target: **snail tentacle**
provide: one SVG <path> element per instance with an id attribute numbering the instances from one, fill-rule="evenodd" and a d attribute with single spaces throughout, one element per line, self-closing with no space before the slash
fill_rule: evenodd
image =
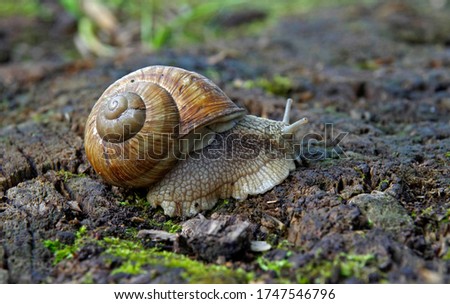
<path id="1" fill-rule="evenodd" d="M 288 125 L 290 120 L 290 116 L 291 108 L 293 100 L 290 98 L 288 98 L 286 102 L 285 110 L 282 122 Z"/>
<path id="2" fill-rule="evenodd" d="M 293 102 L 291 98 L 288 98 L 286 102 L 285 110 L 282 122 L 287 126 L 283 126 L 282 133 L 285 134 L 295 134 L 300 128 L 300 127 L 308 122 L 307 118 L 303 118 L 299 120 L 292 124 L 289 124 L 290 119 L 290 115 L 292 103 Z"/>

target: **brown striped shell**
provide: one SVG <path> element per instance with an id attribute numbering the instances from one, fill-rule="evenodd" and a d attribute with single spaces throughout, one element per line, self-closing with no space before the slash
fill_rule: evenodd
<path id="1" fill-rule="evenodd" d="M 229 122 L 241 119 L 246 112 L 237 106 L 210 80 L 199 74 L 175 67 L 159 66 L 150 66 L 131 73 L 123 77 L 108 87 L 93 107 L 86 124 L 85 137 L 85 146 L 87 157 L 96 172 L 106 181 L 111 184 L 124 187 L 145 187 L 161 179 L 177 162 L 183 150 L 181 140 L 189 137 L 198 130 L 204 130 L 217 125 L 223 131 L 233 127 Z"/>

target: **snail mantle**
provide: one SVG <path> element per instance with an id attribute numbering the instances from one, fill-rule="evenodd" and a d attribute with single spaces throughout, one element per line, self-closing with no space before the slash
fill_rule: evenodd
<path id="1" fill-rule="evenodd" d="M 85 146 L 87 157 L 96 172 L 107 183 L 121 187 L 136 188 L 148 187 L 147 199 L 154 206 L 162 206 L 166 215 L 188 217 L 213 207 L 220 198 L 234 198 L 243 201 L 247 196 L 264 193 L 283 181 L 295 167 L 292 138 L 301 125 L 307 122 L 305 118 L 289 125 L 291 100 L 288 100 L 283 121 L 275 121 L 246 114 L 244 109 L 238 107 L 212 81 L 197 73 L 174 67 L 162 66 L 150 66 L 133 72 L 114 82 L 101 96 L 94 106 L 87 120 L 85 131 Z"/>

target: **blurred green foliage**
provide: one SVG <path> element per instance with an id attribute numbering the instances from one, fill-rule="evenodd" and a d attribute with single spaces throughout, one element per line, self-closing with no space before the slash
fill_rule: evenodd
<path id="1" fill-rule="evenodd" d="M 195 43 L 199 43 L 213 39 L 224 38 L 255 33 L 265 28 L 272 23 L 289 14 L 304 12 L 321 7 L 347 5 L 357 3 L 371 3 L 377 0 L 279 0 L 275 1 L 265 0 L 256 1 L 246 0 L 173 0 L 169 1 L 155 0 L 140 0 L 136 1 L 120 0 L 55 0 L 64 10 L 75 18 L 78 24 L 77 29 L 78 42 L 85 46 L 88 51 L 92 49 L 97 50 L 97 55 L 114 55 L 114 49 L 127 46 L 131 40 L 120 41 L 115 35 L 128 31 L 130 36 L 136 33 L 132 29 L 137 28 L 138 36 L 133 38 L 149 49 L 157 49 L 167 46 L 183 46 Z M 0 5 L 0 16 L 20 15 L 48 17 L 49 10 L 45 6 L 49 4 L 38 0 L 1 0 Z M 111 13 L 118 29 L 112 33 L 111 30 L 105 34 L 99 22 L 99 14 L 95 17 L 86 11 L 86 3 L 96 3 L 103 8 L 105 13 Z M 240 14 L 240 20 L 233 22 L 225 19 L 235 17 Z M 244 12 L 250 12 L 247 17 Z M 256 18 L 258 11 L 260 16 Z"/>
<path id="2" fill-rule="evenodd" d="M 274 95 L 283 96 L 287 96 L 293 88 L 293 84 L 291 79 L 287 77 L 280 75 L 274 75 L 271 79 L 265 78 L 260 78 L 252 80 L 247 80 L 240 84 L 243 88 L 249 89 L 254 88 L 261 88 L 265 91 Z"/>
<path id="3" fill-rule="evenodd" d="M 33 16 L 41 14 L 40 9 L 39 2 L 34 0 L 30 1 L 31 0 L 14 0 L 16 1 L 8 0 L 2 0 L 0 3 L 0 17 L 21 15 L 22 16 Z"/>

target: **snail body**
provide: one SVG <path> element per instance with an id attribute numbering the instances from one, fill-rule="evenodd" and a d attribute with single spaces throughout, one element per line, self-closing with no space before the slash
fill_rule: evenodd
<path id="1" fill-rule="evenodd" d="M 245 114 L 245 110 L 238 107 L 210 80 L 199 74 L 174 67 L 151 66 L 128 74 L 111 85 L 102 95 L 94 106 L 87 120 L 85 132 L 85 147 L 87 157 L 94 169 L 108 184 L 124 187 L 145 187 L 149 189 L 147 199 L 154 206 L 161 206 L 168 216 L 192 216 L 201 211 L 211 209 L 219 199 L 232 197 L 243 201 L 248 195 L 264 193 L 283 181 L 295 167 L 292 143 L 292 136 L 307 119 L 303 119 L 291 125 L 287 124 L 291 102 L 287 104 L 284 121 L 275 121 Z"/>

